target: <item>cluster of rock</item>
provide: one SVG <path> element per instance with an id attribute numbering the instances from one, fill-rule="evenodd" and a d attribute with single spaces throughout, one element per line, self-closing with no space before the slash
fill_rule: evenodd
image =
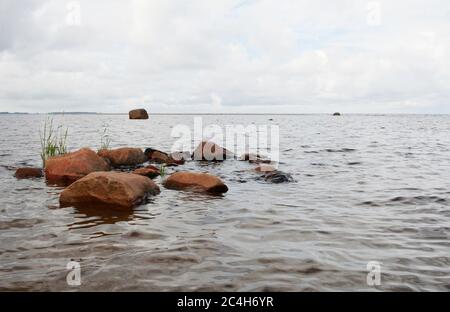
<path id="1" fill-rule="evenodd" d="M 101 150 L 97 153 L 89 148 L 83 148 L 77 151 L 48 159 L 44 170 L 37 168 L 18 168 L 15 174 L 17 178 L 41 177 L 45 174 L 45 178 L 49 184 L 67 187 L 60 194 L 60 206 L 89 206 L 129 208 L 142 203 L 150 196 L 154 196 L 160 193 L 160 187 L 152 180 L 160 175 L 161 169 L 153 165 L 143 166 L 144 163 L 149 162 L 171 166 L 183 165 L 187 160 L 214 161 L 223 161 L 235 157 L 231 152 L 211 142 L 203 142 L 191 153 L 181 152 L 169 154 L 161 151 L 149 148 L 143 151 L 139 148 L 133 148 L 127 147 L 110 150 Z M 162 184 L 166 189 L 185 190 L 215 194 L 222 194 L 228 191 L 227 185 L 219 178 L 210 174 L 184 171 L 180 171 L 171 174 L 163 180 Z M 270 160 L 265 159 L 259 155 L 246 154 L 238 159 L 259 165 L 253 170 L 261 174 L 260 178 L 266 181 L 276 183 L 293 181 L 291 176 L 279 171 L 273 166 L 269 164 Z"/>

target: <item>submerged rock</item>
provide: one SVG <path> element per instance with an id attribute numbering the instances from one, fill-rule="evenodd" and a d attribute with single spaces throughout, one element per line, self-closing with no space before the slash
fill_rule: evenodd
<path id="1" fill-rule="evenodd" d="M 250 153 L 245 153 L 238 158 L 238 160 L 243 161 L 249 161 L 249 163 L 253 163 L 258 164 L 262 163 L 269 164 L 273 161 L 270 160 L 265 157 L 258 154 Z"/>
<path id="2" fill-rule="evenodd" d="M 38 178 L 43 177 L 43 170 L 40 168 L 35 168 L 26 167 L 22 168 L 18 168 L 15 173 L 15 177 L 18 179 Z"/>
<path id="3" fill-rule="evenodd" d="M 207 141 L 202 141 L 194 151 L 192 155 L 192 159 L 196 160 L 217 161 L 223 161 L 227 159 L 231 159 L 234 158 L 234 154 L 230 151 L 218 145 L 213 142 Z"/>
<path id="4" fill-rule="evenodd" d="M 274 166 L 265 164 L 262 164 L 258 166 L 254 169 L 256 172 L 272 172 L 277 170 Z"/>
<path id="5" fill-rule="evenodd" d="M 289 174 L 281 171 L 276 170 L 264 174 L 262 177 L 266 182 L 273 183 L 277 183 L 294 182 L 294 181 L 293 177 Z"/>
<path id="6" fill-rule="evenodd" d="M 228 192 L 228 188 L 221 179 L 215 176 L 208 174 L 204 173 L 188 172 L 177 172 L 170 175 L 163 183 L 164 186 L 169 189 L 184 190 L 198 191 L 219 194 Z"/>
<path id="7" fill-rule="evenodd" d="M 98 155 L 109 160 L 109 161 L 113 167 L 126 166 L 132 166 L 141 164 L 147 161 L 147 159 L 143 151 L 139 148 L 133 148 L 126 147 L 117 149 L 109 150 L 99 150 Z"/>
<path id="8" fill-rule="evenodd" d="M 95 152 L 88 148 L 83 148 L 78 151 L 47 159 L 45 165 L 45 177 L 48 182 L 53 184 L 67 185 L 85 176 L 90 173 L 98 171 L 110 171 L 110 166 L 103 158 L 99 156 Z"/>
<path id="9" fill-rule="evenodd" d="M 149 117 L 147 111 L 144 109 L 134 109 L 136 110 L 131 110 L 129 113 L 129 119 L 148 119 Z"/>
<path id="10" fill-rule="evenodd" d="M 158 167 L 152 166 L 151 165 L 144 168 L 140 168 L 133 171 L 132 173 L 148 177 L 152 179 L 155 178 L 160 175 L 160 169 L 156 168 Z"/>
<path id="11" fill-rule="evenodd" d="M 172 158 L 172 159 L 179 162 L 183 162 L 183 163 L 188 160 L 190 160 L 192 159 L 191 154 L 190 152 L 184 152 L 178 151 L 180 152 L 174 152 L 168 155 Z"/>
<path id="12" fill-rule="evenodd" d="M 242 154 L 238 159 L 240 161 L 249 161 L 251 159 L 255 160 L 260 158 L 262 157 L 258 154 L 252 153 L 244 153 L 246 154 Z"/>
<path id="13" fill-rule="evenodd" d="M 153 181 L 146 177 L 135 174 L 116 172 L 95 172 L 86 176 L 72 184 L 63 191 L 60 196 L 60 204 L 62 207 L 73 206 L 97 206 L 107 208 L 131 208 L 141 203 L 150 195 L 156 195 L 160 193 L 160 189 Z"/>
<path id="14" fill-rule="evenodd" d="M 148 159 L 149 160 L 158 163 L 163 163 L 167 165 L 168 166 L 177 165 L 181 165 L 185 163 L 185 161 L 183 158 L 177 159 L 173 158 L 172 155 L 170 155 L 164 152 L 155 149 L 149 148 L 147 148 L 144 153 Z"/>

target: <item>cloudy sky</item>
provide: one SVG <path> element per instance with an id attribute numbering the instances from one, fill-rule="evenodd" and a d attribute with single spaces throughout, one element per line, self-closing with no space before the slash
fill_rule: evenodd
<path id="1" fill-rule="evenodd" d="M 450 113 L 450 0 L 398 0 L 376 1 L 354 0 L 189 0 L 93 0 L 68 1 L 62 0 L 0 0 L 0 111 L 18 111 L 37 112 L 62 111 L 127 112 L 130 108 L 145 107 L 151 112 L 231 112 L 328 113 L 336 111 L 347 113 Z"/>

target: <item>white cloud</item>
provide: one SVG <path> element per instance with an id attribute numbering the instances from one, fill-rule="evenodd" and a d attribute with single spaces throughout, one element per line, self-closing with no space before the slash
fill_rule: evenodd
<path id="1" fill-rule="evenodd" d="M 59 110 L 122 112 L 134 107 L 146 106 L 153 112 L 328 112 L 336 110 L 347 112 L 450 112 L 450 106 L 446 102 L 450 94 L 450 62 L 448 58 L 450 46 L 450 2 L 441 0 L 358 1 L 354 0 L 329 1 L 295 0 L 277 1 L 273 0 L 157 1 L 136 0 L 130 1 L 80 0 L 80 26 L 73 22 L 73 5 L 68 11 L 67 2 L 58 0 L 0 0 L 0 111 L 28 111 L 39 112 Z"/>

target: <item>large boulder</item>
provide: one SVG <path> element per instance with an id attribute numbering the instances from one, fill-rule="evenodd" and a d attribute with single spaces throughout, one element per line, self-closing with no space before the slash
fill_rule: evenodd
<path id="1" fill-rule="evenodd" d="M 217 161 L 222 161 L 227 159 L 234 158 L 234 154 L 230 151 L 210 141 L 202 141 L 197 147 L 194 151 L 192 155 L 192 159 L 196 160 Z"/>
<path id="2" fill-rule="evenodd" d="M 181 165 L 185 163 L 185 162 L 184 158 L 180 157 L 175 158 L 168 154 L 164 152 L 151 148 L 147 148 L 144 153 L 148 159 L 149 160 L 158 163 L 163 163 L 169 166 L 176 165 Z"/>
<path id="3" fill-rule="evenodd" d="M 63 191 L 60 196 L 60 205 L 63 207 L 72 206 L 76 207 L 78 206 L 87 207 L 87 206 L 111 208 L 131 208 L 141 203 L 150 195 L 156 195 L 160 193 L 160 189 L 153 181 L 146 177 L 134 174 L 118 172 L 95 172 L 88 175 L 72 184 Z"/>
<path id="4" fill-rule="evenodd" d="M 98 154 L 101 157 L 108 159 L 110 163 L 113 167 L 126 166 L 133 166 L 141 164 L 147 161 L 147 158 L 144 153 L 140 148 L 133 148 L 125 147 L 123 148 L 108 150 L 104 149 L 99 151 Z"/>
<path id="5" fill-rule="evenodd" d="M 177 172 L 170 175 L 163 183 L 164 186 L 169 189 L 184 190 L 198 191 L 219 194 L 228 192 L 228 187 L 224 184 L 222 180 L 215 176 L 208 174 L 204 173 L 188 172 Z"/>
<path id="6" fill-rule="evenodd" d="M 134 109 L 136 110 L 131 110 L 129 113 L 129 119 L 148 119 L 149 117 L 147 111 L 144 109 Z"/>
<path id="7" fill-rule="evenodd" d="M 22 168 L 18 168 L 15 173 L 15 177 L 18 179 L 38 178 L 43 177 L 43 170 L 40 168 L 33 168 L 26 167 Z"/>
<path id="8" fill-rule="evenodd" d="M 101 171 L 106 171 L 110 170 L 109 164 L 101 157 L 97 155 L 97 153 L 88 148 L 84 148 L 77 151 L 60 156 L 50 158 L 45 161 L 45 173 L 46 179 L 49 183 L 53 184 L 68 185 L 92 172 Z"/>

